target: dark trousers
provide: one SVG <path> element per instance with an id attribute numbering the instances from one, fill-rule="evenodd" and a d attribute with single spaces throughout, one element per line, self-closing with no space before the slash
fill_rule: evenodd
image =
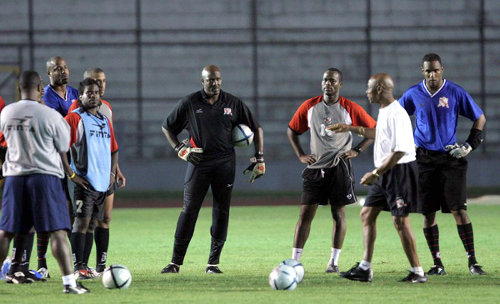
<path id="1" fill-rule="evenodd" d="M 213 201 L 211 235 L 212 236 L 211 249 L 208 264 L 218 264 L 223 245 L 226 240 L 229 216 L 230 203 L 235 175 L 235 159 L 234 154 L 223 158 L 203 162 L 196 166 L 190 163 L 188 165 L 185 178 L 184 189 L 184 205 L 178 220 L 175 235 L 175 239 L 172 259 L 172 263 L 182 265 L 190 241 L 193 235 L 195 226 L 201 206 L 210 186 L 211 187 L 213 196 Z"/>

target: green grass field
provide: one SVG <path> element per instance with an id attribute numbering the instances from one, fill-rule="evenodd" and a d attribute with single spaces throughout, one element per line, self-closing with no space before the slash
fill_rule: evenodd
<path id="1" fill-rule="evenodd" d="M 293 233 L 299 210 L 299 206 L 233 207 L 231 213 L 228 240 L 222 255 L 220 267 L 225 273 L 221 275 L 208 275 L 204 273 L 209 251 L 210 236 L 211 208 L 202 208 L 193 239 L 180 274 L 160 274 L 160 270 L 170 261 L 174 232 L 180 208 L 150 209 L 115 209 L 113 215 L 110 250 L 108 262 L 124 264 L 131 270 L 133 277 L 132 286 L 127 290 L 105 290 L 99 279 L 83 282 L 92 292 L 86 296 L 63 295 L 60 274 L 55 261 L 50 255 L 48 263 L 53 276 L 48 282 L 25 285 L 9 285 L 0 282 L 0 303 L 94 303 L 372 303 L 500 303 L 500 263 L 498 259 L 500 250 L 499 223 L 500 205 L 475 204 L 468 209 L 474 226 L 477 257 L 489 275 L 472 277 L 468 272 L 466 256 L 451 215 L 438 215 L 441 238 L 441 251 L 448 275 L 441 277 L 430 277 L 428 284 L 413 285 L 397 282 L 406 275 L 409 267 L 389 215 L 385 212 L 378 218 L 378 235 L 373 263 L 374 278 L 372 283 L 352 282 L 324 272 L 330 254 L 332 221 L 327 207 L 319 209 L 301 261 L 306 269 L 305 278 L 295 291 L 273 291 L 268 284 L 268 273 L 283 260 L 290 257 Z M 362 239 L 358 205 L 347 208 L 348 229 L 339 265 L 341 270 L 346 270 L 362 258 Z M 433 264 L 422 232 L 422 216 L 412 215 L 411 220 L 417 239 L 420 259 L 425 271 Z M 36 256 L 32 256 L 32 268 L 36 267 Z M 92 252 L 91 261 L 95 259 Z"/>

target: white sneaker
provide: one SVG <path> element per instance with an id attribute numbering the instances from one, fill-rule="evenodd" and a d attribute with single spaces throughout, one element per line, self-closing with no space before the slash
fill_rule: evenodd
<path id="1" fill-rule="evenodd" d="M 90 276 L 94 278 L 97 278 L 101 276 L 101 273 L 97 272 L 96 269 L 91 267 L 87 267 L 87 270 Z"/>
<path id="2" fill-rule="evenodd" d="M 90 290 L 81 284 L 82 283 L 77 282 L 77 286 L 76 287 L 72 287 L 69 285 L 64 285 L 63 292 L 63 293 L 68 294 L 79 294 L 90 293 Z"/>
<path id="3" fill-rule="evenodd" d="M 43 267 L 38 270 L 38 273 L 40 273 L 43 279 L 47 279 L 50 278 L 50 274 L 48 269 L 44 267 Z"/>
<path id="4" fill-rule="evenodd" d="M 4 280 L 10 269 L 11 265 L 12 262 L 10 257 L 6 257 L 6 258 L 4 261 L 0 270 L 0 280 Z"/>

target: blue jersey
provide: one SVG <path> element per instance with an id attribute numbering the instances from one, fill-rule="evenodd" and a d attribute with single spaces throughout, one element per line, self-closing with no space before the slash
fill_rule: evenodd
<path id="1" fill-rule="evenodd" d="M 453 82 L 444 80 L 443 86 L 433 94 L 430 93 L 425 85 L 425 79 L 418 84 L 409 88 L 398 101 L 405 109 L 409 115 L 415 114 L 415 126 L 414 135 L 416 146 L 429 150 L 445 152 L 445 146 L 455 144 L 456 142 L 456 132 L 459 115 L 463 116 L 475 121 L 483 114 L 483 112 L 468 93 L 461 87 Z"/>
<path id="2" fill-rule="evenodd" d="M 64 99 L 51 88 L 48 84 L 44 89 L 43 101 L 44 101 L 46 105 L 54 109 L 62 115 L 63 117 L 67 115 L 70 107 L 72 103 L 72 101 L 78 99 L 79 93 L 78 95 L 78 90 L 70 86 L 66 86 L 66 98 Z"/>

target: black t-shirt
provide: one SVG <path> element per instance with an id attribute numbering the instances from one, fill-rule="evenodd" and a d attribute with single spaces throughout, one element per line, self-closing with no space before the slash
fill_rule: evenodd
<path id="1" fill-rule="evenodd" d="M 232 129 L 239 124 L 246 124 L 255 134 L 259 126 L 248 107 L 238 98 L 221 90 L 218 101 L 212 105 L 207 102 L 204 90 L 200 90 L 181 99 L 174 109 L 168 114 L 163 123 L 163 127 L 176 135 L 185 129 L 189 132 L 191 146 L 203 148 L 202 159 L 207 160 L 226 156 L 234 153 L 234 146 L 232 140 Z"/>

